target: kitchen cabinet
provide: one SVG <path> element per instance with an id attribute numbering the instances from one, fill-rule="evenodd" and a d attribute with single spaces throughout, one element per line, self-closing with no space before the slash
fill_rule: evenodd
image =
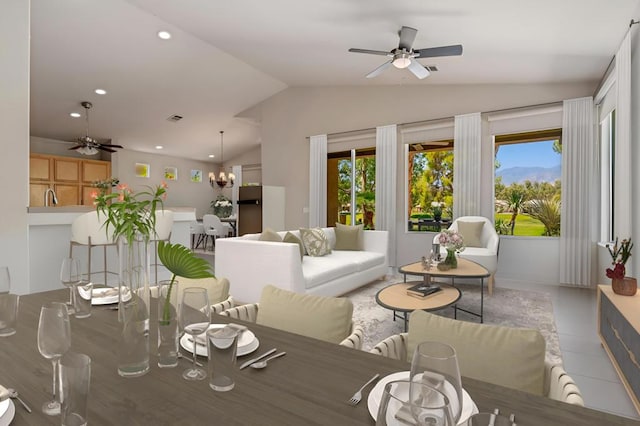
<path id="1" fill-rule="evenodd" d="M 44 206 L 44 193 L 49 187 L 55 191 L 58 201 L 58 206 L 93 205 L 91 193 L 98 190 L 90 185 L 96 181 L 109 179 L 111 175 L 111 163 L 107 161 L 95 160 L 40 154 L 30 154 L 30 200 L 29 207 Z"/>

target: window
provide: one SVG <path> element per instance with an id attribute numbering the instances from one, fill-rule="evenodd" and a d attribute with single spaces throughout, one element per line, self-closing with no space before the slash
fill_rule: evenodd
<path id="1" fill-rule="evenodd" d="M 433 231 L 438 232 L 442 228 L 447 228 L 451 222 L 453 203 L 453 140 L 442 140 L 417 143 L 407 145 L 407 172 L 408 183 L 407 206 L 407 230 L 420 232 Z"/>
<path id="2" fill-rule="evenodd" d="M 376 167 L 375 148 L 368 148 L 332 153 L 328 153 L 327 168 L 327 222 L 329 226 L 337 222 L 349 225 L 363 224 L 365 229 L 375 229 L 375 183 Z"/>
<path id="3" fill-rule="evenodd" d="M 521 236 L 560 236 L 561 206 L 561 164 L 562 156 L 561 129 L 548 130 L 495 136 L 495 227 L 499 234 Z"/>
<path id="4" fill-rule="evenodd" d="M 614 237 L 614 201 L 615 151 L 615 109 L 605 116 L 604 120 L 600 124 L 600 145 L 601 195 L 601 210 L 600 215 L 601 219 L 600 236 L 600 241 L 612 241 Z"/>

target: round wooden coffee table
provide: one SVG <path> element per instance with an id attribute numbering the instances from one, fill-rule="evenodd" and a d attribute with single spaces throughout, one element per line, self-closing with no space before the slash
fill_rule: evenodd
<path id="1" fill-rule="evenodd" d="M 404 321 L 404 331 L 407 332 L 408 317 L 408 313 L 418 310 L 431 311 L 441 310 L 454 304 L 454 311 L 456 308 L 455 303 L 460 299 L 461 295 L 460 290 L 453 286 L 445 284 L 437 284 L 443 289 L 439 292 L 423 299 L 408 295 L 406 289 L 423 281 L 404 282 L 403 283 L 393 284 L 382 289 L 376 295 L 376 302 L 383 307 L 392 310 L 394 319 L 399 318 Z"/>

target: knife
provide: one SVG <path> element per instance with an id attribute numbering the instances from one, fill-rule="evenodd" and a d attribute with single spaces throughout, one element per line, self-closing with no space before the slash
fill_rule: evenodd
<path id="1" fill-rule="evenodd" d="M 254 363 L 270 355 L 276 351 L 276 348 L 274 348 L 257 357 L 243 363 L 239 368 L 240 370 L 245 368 Z"/>

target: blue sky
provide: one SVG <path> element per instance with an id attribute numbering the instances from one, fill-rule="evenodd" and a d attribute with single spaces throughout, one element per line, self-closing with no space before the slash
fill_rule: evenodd
<path id="1" fill-rule="evenodd" d="M 539 142 L 525 143 L 499 146 L 497 157 L 501 167 L 496 170 L 501 170 L 513 167 L 541 167 L 550 168 L 561 164 L 561 156 L 552 150 L 553 141 L 545 141 Z"/>

